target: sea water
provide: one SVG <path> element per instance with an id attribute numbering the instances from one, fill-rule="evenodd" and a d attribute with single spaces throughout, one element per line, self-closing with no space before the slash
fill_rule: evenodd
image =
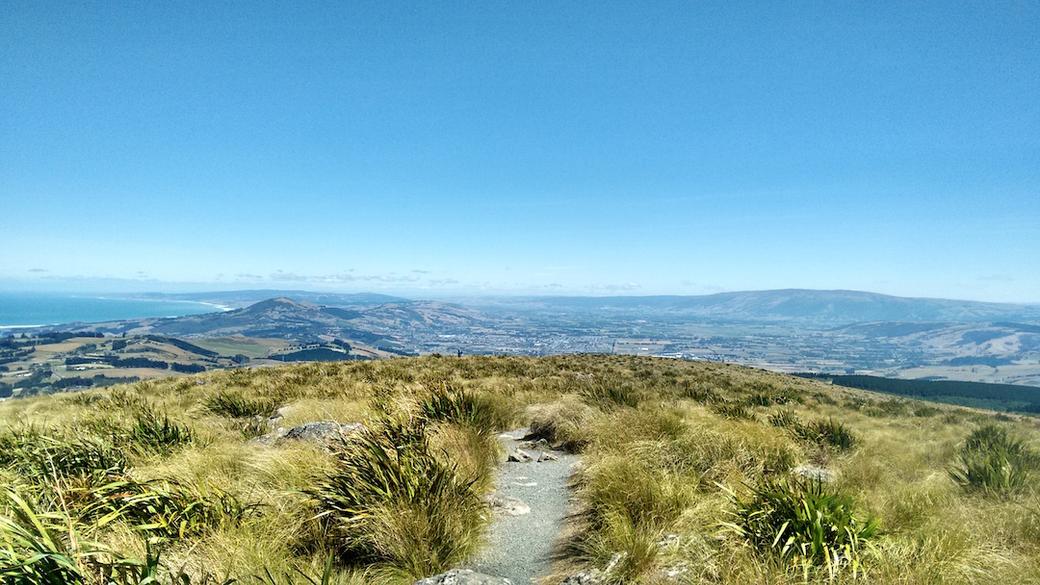
<path id="1" fill-rule="evenodd" d="M 122 298 L 118 296 L 75 295 L 65 294 L 14 292 L 0 292 L 0 328 L 10 329 L 18 327 L 59 324 L 77 322 L 95 322 L 154 317 L 171 317 L 220 311 L 221 307 L 207 303 L 173 300 Z"/>

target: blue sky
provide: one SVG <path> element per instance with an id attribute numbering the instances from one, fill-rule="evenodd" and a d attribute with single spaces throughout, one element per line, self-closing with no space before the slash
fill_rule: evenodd
<path id="1" fill-rule="evenodd" d="M 162 289 L 272 287 L 448 294 L 464 293 L 651 294 L 792 287 L 865 289 L 894 294 L 1040 302 L 1040 3 L 767 2 L 538 2 L 380 3 L 3 3 L 0 20 L 0 288 Z"/>

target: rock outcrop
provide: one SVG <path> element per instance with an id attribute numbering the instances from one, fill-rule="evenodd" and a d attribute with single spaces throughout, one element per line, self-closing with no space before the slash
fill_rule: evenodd
<path id="1" fill-rule="evenodd" d="M 364 425 L 360 423 L 340 423 L 332 421 L 318 421 L 304 424 L 286 429 L 282 428 L 258 438 L 256 442 L 267 445 L 271 445 L 286 441 L 304 441 L 313 442 L 328 447 L 364 429 Z"/>

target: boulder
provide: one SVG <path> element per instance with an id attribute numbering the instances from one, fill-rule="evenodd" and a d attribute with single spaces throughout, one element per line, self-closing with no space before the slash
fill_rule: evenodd
<path id="1" fill-rule="evenodd" d="M 549 452 L 541 452 L 537 458 L 537 462 L 556 461 L 560 458 L 556 455 Z"/>
<path id="2" fill-rule="evenodd" d="M 508 579 L 491 576 L 464 569 L 456 569 L 434 576 L 416 581 L 413 585 L 512 585 L 512 582 Z"/>
<path id="3" fill-rule="evenodd" d="M 316 421 L 286 429 L 280 428 L 257 439 L 258 443 L 270 445 L 285 441 L 305 441 L 317 443 L 328 447 L 364 429 L 364 425 L 360 423 L 340 423 L 332 421 Z"/>

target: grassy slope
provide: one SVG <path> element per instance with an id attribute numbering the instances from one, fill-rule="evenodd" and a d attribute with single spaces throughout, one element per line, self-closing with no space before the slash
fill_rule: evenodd
<path id="1" fill-rule="evenodd" d="M 433 422 L 432 450 L 480 493 L 488 484 L 487 428 L 533 423 L 557 441 L 584 452 L 585 466 L 575 484 L 584 507 L 560 570 L 605 566 L 620 551 L 612 578 L 630 582 L 662 582 L 664 571 L 679 572 L 679 583 L 791 583 L 828 580 L 827 570 L 804 570 L 753 546 L 723 523 L 733 521 L 734 497 L 746 502 L 751 488 L 807 462 L 837 471 L 835 489 L 851 497 L 856 516 L 877 518 L 882 531 L 859 556 L 866 583 L 1040 583 L 1040 502 L 1027 491 L 1000 498 L 962 491 L 948 476 L 960 445 L 974 428 L 995 418 L 986 412 L 900 400 L 741 367 L 642 358 L 569 356 L 548 358 L 423 358 L 340 364 L 313 364 L 211 373 L 67 395 L 8 401 L 0 404 L 0 425 L 5 433 L 32 425 L 43 433 L 88 436 L 131 419 L 142 403 L 194 431 L 191 442 L 153 450 L 128 447 L 127 479 L 173 481 L 203 499 L 229 493 L 251 512 L 221 516 L 184 536 L 159 539 L 128 521 L 81 525 L 81 531 L 128 558 L 145 558 L 150 536 L 164 565 L 202 582 L 202 576 L 247 578 L 270 571 L 275 577 L 298 570 L 317 576 L 331 554 L 338 559 L 331 582 L 403 582 L 455 562 L 479 544 L 471 526 L 427 529 L 430 540 L 447 530 L 465 540 L 438 561 L 423 557 L 421 550 L 443 550 L 398 538 L 431 515 L 450 516 L 453 512 L 393 508 L 369 528 L 386 550 L 361 554 L 332 529 L 312 518 L 326 507 L 307 494 L 342 467 L 335 456 L 306 443 L 264 447 L 249 443 L 249 436 L 261 431 L 253 421 L 216 414 L 206 406 L 216 394 L 230 392 L 246 399 L 269 398 L 259 409 L 288 406 L 281 427 L 317 420 L 361 421 L 381 429 L 381 416 L 422 416 L 418 402 L 447 379 L 468 391 L 491 416 L 476 422 L 449 417 Z M 816 443 L 767 420 L 782 409 L 807 422 L 832 418 L 842 421 L 855 435 L 855 445 L 847 450 Z M 39 511 L 68 509 L 53 480 L 20 475 L 11 462 L 0 474 L 38 503 Z M 1040 450 L 1040 431 L 1034 418 L 999 422 Z M 408 527 L 392 518 L 410 517 Z M 850 578 L 846 568 L 836 578 Z"/>

